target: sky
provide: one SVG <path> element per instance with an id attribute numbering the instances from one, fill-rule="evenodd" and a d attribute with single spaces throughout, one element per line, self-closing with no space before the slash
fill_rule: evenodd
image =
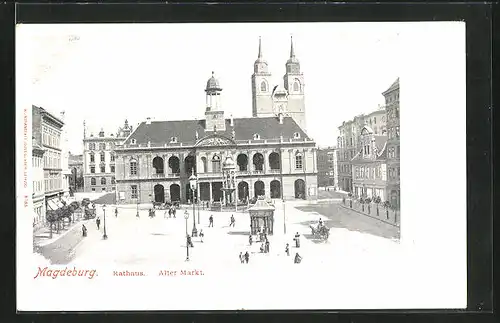
<path id="1" fill-rule="evenodd" d="M 56 114 L 65 110 L 65 121 L 68 128 L 68 144 L 72 153 L 82 153 L 83 120 L 87 124 L 87 133 L 97 133 L 102 127 L 106 133 L 114 133 L 126 118 L 135 126 L 149 117 L 155 120 L 175 120 L 203 118 L 205 106 L 205 86 L 213 70 L 222 87 L 222 107 L 228 117 L 250 117 L 252 112 L 251 77 L 258 52 L 258 41 L 261 36 L 263 56 L 268 63 L 274 85 L 282 84 L 286 61 L 290 54 L 290 37 L 293 36 L 295 53 L 300 62 L 305 81 L 305 103 L 308 134 L 321 146 L 336 145 L 339 125 L 359 114 L 374 111 L 384 100 L 382 94 L 400 75 L 401 30 L 403 23 L 239 23 L 235 24 L 126 24 L 22 25 L 16 38 L 30 49 L 22 57 L 30 67 L 32 103 Z"/>

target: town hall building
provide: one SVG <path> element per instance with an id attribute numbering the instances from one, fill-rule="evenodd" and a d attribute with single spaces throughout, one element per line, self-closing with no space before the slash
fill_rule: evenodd
<path id="1" fill-rule="evenodd" d="M 235 168 L 233 182 L 234 188 L 230 197 L 231 201 L 246 201 L 254 197 L 263 196 L 274 199 L 317 199 L 317 184 L 316 143 L 305 133 L 304 84 L 299 62 L 295 55 L 292 42 L 289 59 L 286 63 L 285 86 L 281 87 L 269 85 L 267 63 L 262 56 L 261 44 L 259 38 L 259 53 L 254 65 L 253 86 L 253 118 L 228 118 L 221 104 L 222 88 L 213 72 L 205 87 L 206 105 L 203 118 L 195 120 L 167 121 L 153 121 L 149 118 L 143 122 L 115 150 L 117 203 L 135 203 L 177 201 L 184 203 L 193 199 L 193 192 L 190 187 L 189 178 L 193 175 L 197 176 L 196 197 L 200 201 L 222 202 L 225 197 L 223 188 L 225 179 L 223 172 L 226 166 L 231 165 Z"/>

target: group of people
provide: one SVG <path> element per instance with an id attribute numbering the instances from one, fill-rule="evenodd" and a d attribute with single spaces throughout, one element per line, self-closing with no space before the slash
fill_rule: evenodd
<path id="1" fill-rule="evenodd" d="M 244 264 L 242 263 L 247 263 L 248 265 L 249 259 L 249 253 L 247 250 L 244 254 L 241 252 L 240 251 L 239 258 L 241 263 Z"/>
<path id="2" fill-rule="evenodd" d="M 168 213 L 168 218 L 172 218 L 173 215 L 173 218 L 176 218 L 176 210 L 175 206 L 173 206 L 171 207 L 167 210 L 165 210 L 164 214 L 164 218 L 167 218 L 167 211 Z"/>

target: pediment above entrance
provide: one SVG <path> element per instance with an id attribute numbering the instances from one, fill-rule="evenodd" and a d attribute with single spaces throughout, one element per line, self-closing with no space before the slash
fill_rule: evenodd
<path id="1" fill-rule="evenodd" d="M 236 144 L 234 141 L 226 137 L 218 135 L 211 135 L 206 137 L 202 138 L 197 142 L 195 146 L 199 147 L 202 146 L 231 146 Z"/>

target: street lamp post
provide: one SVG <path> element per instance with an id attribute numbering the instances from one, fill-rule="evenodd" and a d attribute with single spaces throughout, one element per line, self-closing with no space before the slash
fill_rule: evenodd
<path id="1" fill-rule="evenodd" d="M 283 199 L 283 211 L 284 227 L 284 234 L 286 234 L 286 214 L 285 207 L 286 209 L 285 199 Z"/>
<path id="2" fill-rule="evenodd" d="M 104 219 L 103 238 L 105 241 L 108 237 L 106 231 L 106 211 L 105 213 L 106 209 L 105 210 L 106 206 L 106 205 L 102 205 L 104 206 L 102 207 L 104 212 Z"/>
<path id="3" fill-rule="evenodd" d="M 196 226 L 195 204 L 195 199 L 194 201 L 195 195 L 195 191 L 197 183 L 197 178 L 194 174 L 194 167 L 192 170 L 192 174 L 189 179 L 189 181 L 193 197 L 192 196 L 193 210 L 193 222 L 192 237 L 197 237 L 198 235 L 197 229 Z"/>
<path id="4" fill-rule="evenodd" d="M 189 215 L 187 211 L 188 210 L 185 210 L 184 215 L 184 217 L 186 221 L 186 253 L 187 251 L 186 261 L 189 261 L 189 251 L 188 230 L 188 221 Z"/>

